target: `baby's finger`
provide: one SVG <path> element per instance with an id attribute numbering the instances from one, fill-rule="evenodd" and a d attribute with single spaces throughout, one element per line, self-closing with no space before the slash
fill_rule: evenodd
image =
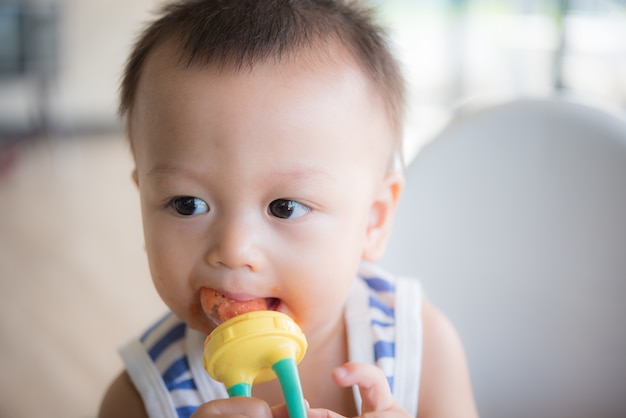
<path id="1" fill-rule="evenodd" d="M 346 387 L 354 385 L 358 385 L 362 401 L 362 413 L 381 411 L 387 410 L 394 406 L 395 402 L 390 390 L 387 379 L 382 371 L 377 366 L 361 363 L 347 363 L 334 370 L 333 375 L 336 382 L 339 386 Z"/>
<path id="2" fill-rule="evenodd" d="M 259 418 L 273 418 L 272 412 L 268 404 L 260 399 L 245 397 L 237 397 L 233 398 L 216 400 L 201 405 L 194 413 L 191 418 L 206 418 L 219 416 L 225 418 L 225 417 L 236 418 L 250 417 Z"/>
<path id="3" fill-rule="evenodd" d="M 289 418 L 289 415 L 285 404 L 281 404 L 273 407 L 271 407 L 271 412 L 273 416 L 273 418 Z"/>

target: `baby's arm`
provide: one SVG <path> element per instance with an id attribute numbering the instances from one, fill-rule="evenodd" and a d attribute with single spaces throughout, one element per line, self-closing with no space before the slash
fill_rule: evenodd
<path id="1" fill-rule="evenodd" d="M 422 314 L 424 327 L 423 339 L 424 343 L 422 366 L 422 374 L 420 386 L 418 418 L 455 417 L 462 417 L 473 418 L 478 417 L 471 386 L 464 350 L 458 334 L 452 325 L 444 315 L 428 302 L 424 302 Z"/>
<path id="2" fill-rule="evenodd" d="M 122 372 L 114 381 L 109 388 L 102 402 L 98 416 L 100 418 L 147 418 L 148 416 L 141 398 L 130 378 L 126 372 Z"/>

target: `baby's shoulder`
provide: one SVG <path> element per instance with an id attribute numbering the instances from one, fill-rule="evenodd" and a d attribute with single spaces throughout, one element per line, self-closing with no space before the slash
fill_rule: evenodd
<path id="1" fill-rule="evenodd" d="M 116 379 L 110 385 L 102 401 L 98 415 L 99 418 L 111 418 L 128 417 L 139 418 L 148 417 L 147 413 L 140 395 L 131 380 L 127 372 L 124 371 L 118 375 Z"/>

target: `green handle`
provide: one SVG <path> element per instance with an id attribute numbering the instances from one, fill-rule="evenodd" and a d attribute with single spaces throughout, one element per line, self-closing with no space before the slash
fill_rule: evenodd
<path id="1" fill-rule="evenodd" d="M 290 418 L 307 418 L 306 410 L 301 383 L 299 377 L 296 362 L 294 358 L 285 358 L 274 363 L 272 367 L 277 376 L 281 386 L 285 400 L 288 412 Z"/>
<path id="2" fill-rule="evenodd" d="M 288 412 L 290 418 L 307 418 L 305 403 L 301 384 L 295 359 L 293 358 L 284 358 L 273 364 L 272 369 L 276 375 L 280 383 Z M 252 396 L 252 385 L 248 383 L 238 383 L 227 389 L 229 397 L 243 396 L 248 397 Z"/>

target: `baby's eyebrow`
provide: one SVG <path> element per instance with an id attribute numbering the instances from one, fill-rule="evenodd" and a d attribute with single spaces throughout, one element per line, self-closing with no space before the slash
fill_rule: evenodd
<path id="1" fill-rule="evenodd" d="M 151 167 L 146 174 L 146 177 L 156 179 L 157 181 L 165 179 L 169 177 L 178 176 L 182 176 L 190 178 L 199 180 L 203 177 L 202 173 L 196 171 L 187 166 L 168 164 L 170 163 L 158 163 Z"/>
<path id="2" fill-rule="evenodd" d="M 278 169 L 271 175 L 286 178 L 294 180 L 309 181 L 313 182 L 317 181 L 326 180 L 332 179 L 333 177 L 330 173 L 324 170 L 316 168 L 308 167 L 299 167 L 292 169 L 286 169 L 284 170 Z"/>
<path id="3" fill-rule="evenodd" d="M 175 174 L 180 170 L 177 167 L 169 165 L 163 164 L 158 164 L 153 167 L 147 172 L 147 176 L 152 177 L 157 177 Z"/>

